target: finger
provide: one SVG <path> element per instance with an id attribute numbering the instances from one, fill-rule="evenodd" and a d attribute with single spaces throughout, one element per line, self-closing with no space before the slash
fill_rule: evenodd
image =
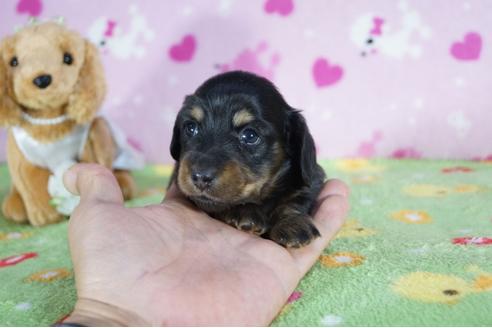
<path id="1" fill-rule="evenodd" d="M 167 200 L 182 199 L 184 198 L 184 196 L 180 190 L 177 187 L 175 182 L 173 182 L 168 188 L 166 192 L 165 197 L 164 199 Z"/>
<path id="2" fill-rule="evenodd" d="M 324 185 L 317 198 L 317 202 L 312 213 L 316 213 L 324 200 L 331 196 L 336 195 L 342 196 L 348 198 L 350 195 L 350 190 L 348 186 L 342 181 L 337 179 L 332 179 L 326 181 Z"/>
<path id="3" fill-rule="evenodd" d="M 88 202 L 102 202 L 123 204 L 123 198 L 121 190 L 113 174 L 106 168 L 100 165 L 94 164 L 76 164 L 64 174 L 64 183 L 66 188 L 73 194 L 80 195 L 81 199 L 81 203 Z"/>
<path id="4" fill-rule="evenodd" d="M 325 196 L 314 215 L 314 223 L 322 236 L 315 239 L 307 246 L 300 249 L 294 249 L 290 251 L 298 265 L 300 272 L 304 275 L 316 261 L 319 256 L 342 226 L 349 210 L 348 196 L 339 194 L 341 190 L 338 183 L 333 184 L 327 183 L 324 188 Z"/>
<path id="5" fill-rule="evenodd" d="M 328 196 L 333 195 L 339 195 L 347 197 L 350 195 L 350 190 L 348 186 L 342 181 L 337 179 L 332 179 L 327 181 L 326 181 L 323 188 L 318 196 L 318 201 L 322 200 Z"/>
<path id="6" fill-rule="evenodd" d="M 190 206 L 191 204 L 190 202 L 181 191 L 180 191 L 175 182 L 173 182 L 168 188 L 166 191 L 163 201 L 161 203 L 163 204 L 169 202 L 174 202 L 178 203 L 182 205 Z"/>
<path id="7" fill-rule="evenodd" d="M 175 164 L 170 180 L 171 182 L 168 186 L 165 196 L 163 201 L 170 200 L 176 200 L 180 201 L 185 200 L 185 196 L 183 194 L 179 189 L 176 184 L 178 173 L 178 164 Z"/>

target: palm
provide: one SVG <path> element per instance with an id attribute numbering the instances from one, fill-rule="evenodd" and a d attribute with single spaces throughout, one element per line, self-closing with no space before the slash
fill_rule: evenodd
<path id="1" fill-rule="evenodd" d="M 70 241 L 79 297 L 93 299 L 135 311 L 152 324 L 163 325 L 202 325 L 206 324 L 255 325 L 266 325 L 272 320 L 304 274 L 316 259 L 318 254 L 341 224 L 343 216 L 329 227 L 322 228 L 324 238 L 317 240 L 306 248 L 288 251 L 272 242 L 237 230 L 218 221 L 195 209 L 182 199 L 173 197 L 162 204 L 140 208 L 126 209 L 121 204 L 109 203 L 82 203 L 72 217 L 70 228 Z"/>

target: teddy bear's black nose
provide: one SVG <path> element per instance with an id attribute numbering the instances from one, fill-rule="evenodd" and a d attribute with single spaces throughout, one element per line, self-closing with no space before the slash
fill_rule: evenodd
<path id="1" fill-rule="evenodd" d="M 51 75 L 40 75 L 33 80 L 33 83 L 39 88 L 43 89 L 49 86 L 50 85 L 52 80 Z"/>

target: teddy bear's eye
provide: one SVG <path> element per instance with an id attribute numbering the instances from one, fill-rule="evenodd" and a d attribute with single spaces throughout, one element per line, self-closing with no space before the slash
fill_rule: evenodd
<path id="1" fill-rule="evenodd" d="M 63 62 L 68 65 L 71 65 L 73 63 L 73 59 L 72 55 L 68 53 L 64 53 Z"/>
<path id="2" fill-rule="evenodd" d="M 10 62 L 10 66 L 14 67 L 18 66 L 18 61 L 17 57 L 13 57 Z"/>

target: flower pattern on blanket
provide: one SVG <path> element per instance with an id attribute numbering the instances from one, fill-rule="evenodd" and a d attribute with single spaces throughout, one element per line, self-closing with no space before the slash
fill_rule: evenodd
<path id="1" fill-rule="evenodd" d="M 293 305 L 293 303 L 297 302 L 303 296 L 303 292 L 295 290 L 292 294 L 291 294 L 287 300 L 286 304 L 283 306 L 279 314 L 280 315 L 284 315 L 288 313 L 291 309 Z"/>
<path id="2" fill-rule="evenodd" d="M 397 279 L 392 286 L 393 291 L 405 297 L 415 300 L 430 303 L 440 303 L 455 304 L 460 301 L 464 297 L 474 293 L 479 293 L 492 290 L 492 274 L 482 271 L 476 266 L 472 266 L 467 270 L 477 274 L 474 280 L 470 282 L 454 275 L 448 275 L 430 272 L 412 272 Z"/>
<path id="3" fill-rule="evenodd" d="M 376 234 L 376 230 L 362 226 L 362 224 L 356 219 L 348 219 L 341 229 L 336 235 L 335 238 L 349 238 L 364 237 L 371 236 L 375 234 Z"/>
<path id="4" fill-rule="evenodd" d="M 340 170 L 353 173 L 361 173 L 376 172 L 380 172 L 384 170 L 384 167 L 373 163 L 367 159 L 359 158 L 352 159 L 344 159 L 336 161 L 336 167 Z"/>
<path id="5" fill-rule="evenodd" d="M 372 184 L 377 181 L 380 177 L 376 175 L 366 174 L 360 174 L 362 175 L 357 175 L 352 177 L 351 179 L 353 184 Z"/>
<path id="6" fill-rule="evenodd" d="M 17 240 L 25 239 L 30 237 L 34 233 L 30 232 L 23 232 L 11 231 L 9 232 L 0 232 L 0 241 Z"/>
<path id="7" fill-rule="evenodd" d="M 325 266 L 325 267 L 334 268 L 350 266 L 357 266 L 362 264 L 365 258 L 361 255 L 351 252 L 337 252 L 335 253 L 321 256 L 320 259 L 321 264 Z"/>
<path id="8" fill-rule="evenodd" d="M 482 186 L 474 184 L 460 184 L 452 186 L 448 186 L 427 184 L 412 184 L 404 187 L 402 191 L 406 194 L 410 196 L 417 197 L 442 197 L 447 196 L 453 194 L 459 194 L 476 193 L 486 191 L 486 188 Z"/>
<path id="9" fill-rule="evenodd" d="M 285 304 L 272 325 L 277 326 L 368 326 L 418 326 L 487 325 L 490 321 L 489 305 L 492 301 L 492 263 L 489 258 L 492 247 L 492 184 L 490 180 L 491 164 L 486 161 L 370 160 L 353 158 L 328 161 L 319 159 L 329 179 L 340 178 L 350 185 L 351 212 L 343 226 L 292 294 L 285 300 Z M 0 217 L 0 280 L 2 284 L 0 290 L 0 322 L 13 326 L 51 325 L 70 312 L 76 299 L 73 275 L 67 240 L 67 221 L 41 229 L 9 222 Z M 173 165 L 153 165 L 134 173 L 141 198 L 128 202 L 127 207 L 161 203 Z M 7 191 L 9 177 L 5 167 L 0 166 L 0 197 Z"/>
<path id="10" fill-rule="evenodd" d="M 50 269 L 37 272 L 31 275 L 24 280 L 27 282 L 39 282 L 46 283 L 65 278 L 71 276 L 71 272 L 65 268 L 60 268 L 56 269 Z"/>
<path id="11" fill-rule="evenodd" d="M 424 211 L 408 210 L 402 210 L 397 212 L 392 213 L 391 217 L 395 220 L 410 224 L 425 224 L 433 222 L 431 217 L 428 213 Z"/>
<path id="12" fill-rule="evenodd" d="M 31 253 L 26 253 L 22 254 L 9 256 L 5 258 L 0 259 L 0 268 L 11 266 L 13 266 L 30 259 L 37 258 L 38 254 L 34 252 L 29 252 Z"/>

